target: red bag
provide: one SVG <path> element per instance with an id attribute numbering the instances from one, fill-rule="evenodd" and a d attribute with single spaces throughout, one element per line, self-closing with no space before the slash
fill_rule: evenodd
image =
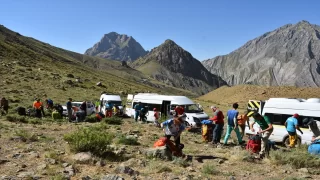
<path id="1" fill-rule="evenodd" d="M 260 136 L 254 136 L 250 137 L 250 138 L 247 144 L 246 149 L 252 153 L 258 153 L 261 149 L 261 140 Z"/>

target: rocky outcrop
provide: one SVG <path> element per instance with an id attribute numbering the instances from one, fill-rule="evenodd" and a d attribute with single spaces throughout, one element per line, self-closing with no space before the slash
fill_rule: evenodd
<path id="1" fill-rule="evenodd" d="M 166 40 L 163 44 L 153 49 L 144 57 L 139 59 L 133 63 L 133 67 L 144 73 L 165 84 L 184 89 L 189 90 L 198 94 L 204 94 L 227 83 L 217 76 L 213 75 L 196 59 L 188 52 L 186 51 L 171 40 Z"/>
<path id="2" fill-rule="evenodd" d="M 289 24 L 267 33 L 259 37 L 248 42 L 243 46 L 227 55 L 215 57 L 215 58 L 204 61 L 202 63 L 210 72 L 223 78 L 229 85 L 246 84 L 271 85 L 280 86 L 286 85 L 293 86 L 307 86 L 316 87 L 320 86 L 320 27 L 316 25 L 313 25 L 306 21 L 302 21 L 296 24 Z"/>
<path id="3" fill-rule="evenodd" d="M 103 58 L 108 59 L 123 61 L 133 61 L 143 56 L 148 53 L 143 49 L 143 48 L 133 37 L 125 35 L 121 35 L 115 32 L 110 32 L 112 33 L 105 34 L 100 41 L 93 46 L 93 47 L 88 49 L 85 53 L 86 55 L 95 56 Z"/>

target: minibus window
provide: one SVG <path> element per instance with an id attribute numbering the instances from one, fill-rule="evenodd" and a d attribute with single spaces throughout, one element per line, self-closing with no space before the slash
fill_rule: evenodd
<path id="1" fill-rule="evenodd" d="M 161 104 L 148 104 L 148 109 L 149 111 L 153 111 L 154 107 L 155 109 L 156 107 L 157 111 L 161 111 Z"/>

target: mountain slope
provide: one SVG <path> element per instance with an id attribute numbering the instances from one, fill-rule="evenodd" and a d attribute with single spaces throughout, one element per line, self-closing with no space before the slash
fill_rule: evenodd
<path id="1" fill-rule="evenodd" d="M 47 96 L 58 102 L 65 102 L 67 98 L 71 97 L 80 100 L 92 100 L 98 98 L 102 91 L 119 94 L 120 92 L 124 93 L 147 92 L 155 92 L 167 94 L 173 94 L 171 93 L 190 95 L 194 94 L 189 92 L 154 82 L 154 80 L 143 81 L 147 76 L 136 70 L 129 67 L 121 66 L 120 62 L 92 57 L 57 48 L 29 37 L 25 37 L 0 25 L 0 75 L 1 79 L 0 84 L 0 95 L 8 98 L 13 102 L 30 104 L 34 97 L 40 97 Z M 101 82 L 106 87 L 100 87 L 96 86 L 96 82 Z"/>
<path id="2" fill-rule="evenodd" d="M 132 64 L 133 67 L 142 72 L 164 83 L 171 85 L 175 87 L 181 88 L 189 90 L 198 94 L 203 94 L 208 92 L 215 88 L 226 84 L 222 79 L 214 75 L 207 71 L 199 61 L 193 58 L 191 54 L 183 49 L 171 40 L 166 40 L 163 44 L 153 49 L 144 57 L 139 59 Z"/>
<path id="3" fill-rule="evenodd" d="M 229 85 L 244 84 L 273 85 L 280 86 L 284 85 L 303 86 L 308 86 L 315 87 L 320 86 L 320 27 L 316 25 L 312 25 L 306 21 L 302 21 L 296 24 L 289 24 L 261 36 L 248 42 L 243 46 L 227 55 L 223 56 L 219 56 L 202 62 L 203 65 L 211 72 L 222 77 Z"/>
<path id="4" fill-rule="evenodd" d="M 133 61 L 143 56 L 148 53 L 143 49 L 143 48 L 133 37 L 125 35 L 121 35 L 117 33 L 113 32 L 107 34 L 105 34 L 100 41 L 93 46 L 93 47 L 86 50 L 85 54 L 91 56 L 95 56 L 107 59 L 119 60 L 124 61 Z"/>

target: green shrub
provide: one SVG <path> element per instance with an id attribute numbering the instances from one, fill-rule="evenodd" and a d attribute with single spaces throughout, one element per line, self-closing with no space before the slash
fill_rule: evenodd
<path id="1" fill-rule="evenodd" d="M 28 123 L 28 121 L 25 116 L 15 115 L 7 115 L 6 118 L 7 121 L 13 122 Z"/>
<path id="2" fill-rule="evenodd" d="M 109 146 L 111 143 L 113 139 L 113 135 L 109 134 L 105 131 L 102 130 L 104 126 L 99 125 L 99 126 L 83 128 L 80 128 L 75 132 L 68 134 L 65 135 L 64 138 L 69 144 L 72 151 L 75 152 L 86 152 L 90 151 L 93 154 L 97 156 L 104 156 L 110 152 L 111 152 Z"/>
<path id="3" fill-rule="evenodd" d="M 127 137 L 122 135 L 122 136 L 119 137 L 117 142 L 118 144 L 131 145 L 140 145 L 140 144 L 137 140 L 136 138 L 132 137 Z"/>
<path id="4" fill-rule="evenodd" d="M 123 122 L 122 118 L 121 118 L 114 116 L 113 117 L 105 118 L 102 120 L 104 123 L 114 125 L 121 125 Z"/>
<path id="5" fill-rule="evenodd" d="M 91 116 L 86 116 L 85 120 L 83 121 L 93 123 L 95 122 L 98 122 L 98 120 L 96 116 L 94 115 L 89 115 Z"/>
<path id="6" fill-rule="evenodd" d="M 294 168 L 300 168 L 315 167 L 319 167 L 320 165 L 320 161 L 319 157 L 309 154 L 307 150 L 308 145 L 300 145 L 302 146 L 293 149 L 289 152 L 275 151 L 271 151 L 270 154 L 270 159 L 271 163 L 278 165 L 283 165 L 287 164 L 292 166 Z"/>
<path id="7" fill-rule="evenodd" d="M 220 171 L 216 170 L 214 165 L 210 164 L 204 164 L 201 170 L 202 173 L 208 175 L 217 175 L 219 172 Z"/>
<path id="8" fill-rule="evenodd" d="M 32 118 L 28 120 L 28 123 L 33 124 L 42 124 L 42 120 L 41 120 L 37 118 Z"/>
<path id="9" fill-rule="evenodd" d="M 34 142 L 38 140 L 37 136 L 34 134 L 32 134 L 25 130 L 16 130 L 15 133 L 15 135 L 20 137 L 23 142 Z"/>

